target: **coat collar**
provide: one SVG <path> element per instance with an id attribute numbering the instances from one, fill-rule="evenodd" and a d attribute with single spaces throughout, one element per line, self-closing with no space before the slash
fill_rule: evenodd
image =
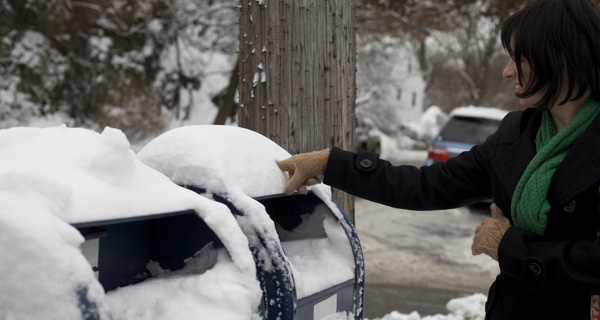
<path id="1" fill-rule="evenodd" d="M 561 208 L 578 194 L 600 180 L 600 115 L 598 115 L 574 144 L 557 170 L 553 178 L 548 195 L 549 203 L 553 209 Z M 541 112 L 534 109 L 524 111 L 519 122 L 518 135 L 508 134 L 506 139 L 500 138 L 499 143 L 499 153 L 494 161 L 499 181 L 505 193 L 511 198 L 521 177 L 530 161 L 535 155 L 535 137 L 541 121 Z M 517 128 L 508 126 L 508 130 L 514 130 Z M 505 151 L 500 149 L 503 145 L 507 147 Z"/>
<path id="2" fill-rule="evenodd" d="M 498 179 L 503 191 L 511 198 L 521 177 L 530 161 L 535 155 L 535 135 L 541 121 L 541 113 L 534 109 L 528 109 L 520 113 L 520 118 L 507 122 L 505 126 L 502 126 L 498 143 L 497 155 L 493 162 L 493 166 L 497 174 Z M 506 203 L 505 210 L 510 208 L 510 203 Z"/>
<path id="3" fill-rule="evenodd" d="M 551 186 L 548 194 L 548 198 L 552 208 L 561 208 L 579 193 L 582 192 L 600 180 L 600 115 L 598 115 L 590 124 L 578 140 L 574 143 L 558 168 L 553 178 Z"/>

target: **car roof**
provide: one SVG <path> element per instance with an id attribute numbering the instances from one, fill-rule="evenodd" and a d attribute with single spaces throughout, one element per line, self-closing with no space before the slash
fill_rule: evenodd
<path id="1" fill-rule="evenodd" d="M 459 107 L 455 109 L 450 112 L 450 117 L 455 116 L 469 117 L 473 117 L 491 119 L 500 120 L 504 118 L 504 117 L 509 111 L 496 108 L 486 107 L 467 106 L 463 107 Z"/>

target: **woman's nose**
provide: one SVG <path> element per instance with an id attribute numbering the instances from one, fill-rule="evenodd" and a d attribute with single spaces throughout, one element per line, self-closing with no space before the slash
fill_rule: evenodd
<path id="1" fill-rule="evenodd" d="M 510 58 L 507 64 L 503 70 L 502 74 L 504 78 L 509 79 L 515 78 L 517 73 L 516 69 L 516 65 L 512 58 Z"/>

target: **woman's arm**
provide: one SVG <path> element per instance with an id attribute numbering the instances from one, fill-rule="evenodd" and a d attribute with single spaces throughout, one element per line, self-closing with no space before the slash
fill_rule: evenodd
<path id="1" fill-rule="evenodd" d="M 434 210 L 458 207 L 493 197 L 488 166 L 495 147 L 495 139 L 493 135 L 485 143 L 444 162 L 418 168 L 406 165 L 394 166 L 388 161 L 381 160 L 377 154 L 366 152 L 354 153 L 335 148 L 331 150 L 324 177 L 324 183 L 354 195 L 376 202 L 395 207 L 413 210 Z"/>

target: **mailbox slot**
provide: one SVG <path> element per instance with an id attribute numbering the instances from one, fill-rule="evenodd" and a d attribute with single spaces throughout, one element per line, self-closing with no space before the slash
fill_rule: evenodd
<path id="1" fill-rule="evenodd" d="M 86 241 L 82 247 L 82 251 L 97 274 L 98 279 L 106 291 L 119 287 L 137 283 L 149 278 L 151 274 L 147 268 L 148 263 L 152 261 L 157 262 L 162 269 L 175 270 L 183 268 L 185 259 L 192 257 L 206 245 L 211 244 L 216 248 L 224 247 L 216 235 L 193 210 L 182 211 L 131 218 L 89 222 L 73 225 L 86 237 Z"/>

